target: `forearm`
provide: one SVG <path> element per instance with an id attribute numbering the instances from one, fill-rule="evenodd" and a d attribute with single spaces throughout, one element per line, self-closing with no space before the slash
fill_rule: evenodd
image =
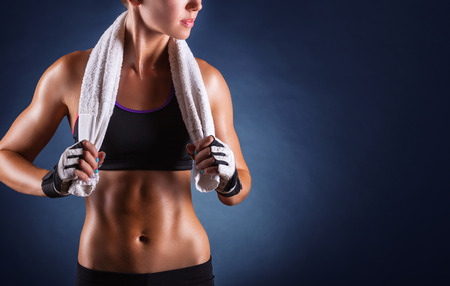
<path id="1" fill-rule="evenodd" d="M 0 150 L 0 181 L 7 185 L 9 187 L 21 193 L 37 196 L 45 197 L 41 187 L 42 179 L 49 171 L 49 170 L 38 168 L 19 154 L 15 152 L 6 150 Z"/>
<path id="2" fill-rule="evenodd" d="M 249 171 L 242 169 L 237 169 L 238 175 L 242 185 L 242 188 L 239 194 L 229 197 L 225 197 L 217 193 L 218 195 L 219 200 L 224 204 L 229 206 L 233 206 L 238 204 L 244 200 L 248 195 L 251 188 L 251 177 Z"/>

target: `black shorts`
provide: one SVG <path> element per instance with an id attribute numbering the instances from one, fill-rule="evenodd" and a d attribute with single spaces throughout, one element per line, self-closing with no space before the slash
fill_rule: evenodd
<path id="1" fill-rule="evenodd" d="M 190 285 L 194 286 L 214 286 L 214 276 L 212 270 L 211 256 L 208 261 L 204 263 L 184 268 L 153 273 L 140 274 L 103 271 L 89 269 L 82 266 L 78 263 L 77 277 L 76 286 L 175 286 L 182 285 L 186 286 Z"/>

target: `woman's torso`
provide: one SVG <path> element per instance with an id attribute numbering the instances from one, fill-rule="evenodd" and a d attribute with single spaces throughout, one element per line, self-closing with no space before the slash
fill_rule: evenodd
<path id="1" fill-rule="evenodd" d="M 80 264 L 88 268 L 109 271 L 139 273 L 151 273 L 196 265 L 207 261 L 210 257 L 210 248 L 207 234 L 195 214 L 192 203 L 191 192 L 191 174 L 189 170 L 177 171 L 133 170 L 109 170 L 100 172 L 100 181 L 92 195 L 86 198 L 86 217 L 81 235 L 78 259 Z M 156 74 L 147 80 L 137 79 L 124 63 L 117 99 L 120 104 L 130 109 L 147 110 L 163 106 L 170 94 L 171 84 L 170 70 Z M 69 114 L 68 119 L 73 127 L 77 116 L 82 77 L 90 51 L 72 53 L 75 82 L 72 94 L 65 96 Z"/>

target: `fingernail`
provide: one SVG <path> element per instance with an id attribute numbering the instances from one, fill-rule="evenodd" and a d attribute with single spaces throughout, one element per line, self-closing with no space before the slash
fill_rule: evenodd
<path id="1" fill-rule="evenodd" d="M 198 152 L 196 149 L 194 152 L 194 154 L 195 156 Z"/>
<path id="2" fill-rule="evenodd" d="M 98 163 L 99 162 L 99 158 L 97 156 L 96 158 L 96 162 Z"/>
<path id="3" fill-rule="evenodd" d="M 93 174 L 92 177 L 95 178 L 95 174 Z"/>
<path id="4" fill-rule="evenodd" d="M 204 171 L 202 170 L 201 169 L 200 174 L 203 174 Z"/>
<path id="5" fill-rule="evenodd" d="M 96 175 L 98 173 L 98 169 L 96 169 L 95 171 Z"/>

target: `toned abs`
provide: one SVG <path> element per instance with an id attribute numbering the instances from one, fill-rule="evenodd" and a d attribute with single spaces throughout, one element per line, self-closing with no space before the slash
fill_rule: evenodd
<path id="1" fill-rule="evenodd" d="M 196 216 L 193 208 L 190 190 L 190 171 L 100 171 L 101 180 L 93 194 L 86 198 L 86 218 L 81 237 L 79 253 L 79 261 L 83 266 L 94 269 L 122 272 L 150 273 L 196 265 L 207 261 L 210 256 L 210 249 L 207 235 Z"/>

